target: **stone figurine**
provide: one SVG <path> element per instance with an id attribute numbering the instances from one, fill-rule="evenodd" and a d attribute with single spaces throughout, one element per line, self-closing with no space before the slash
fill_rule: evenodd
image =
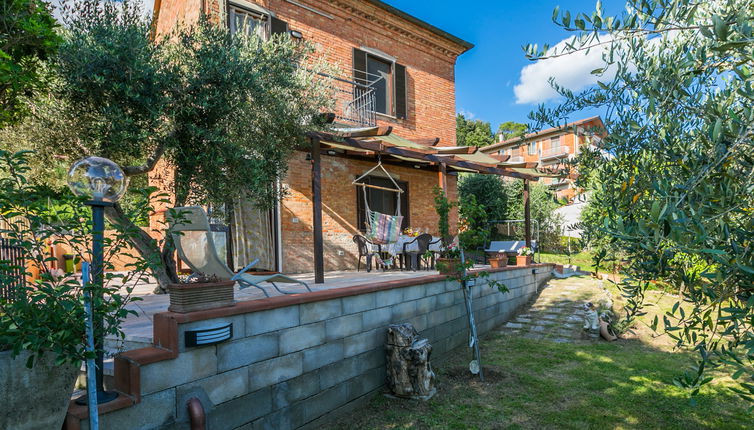
<path id="1" fill-rule="evenodd" d="M 430 363 L 430 359 L 432 348 L 427 339 L 420 339 L 418 333 L 411 324 L 398 324 L 388 326 L 387 343 L 386 347 L 387 353 L 387 383 L 393 394 L 399 397 L 427 400 L 436 393 L 435 382 L 435 376 Z"/>
<path id="2" fill-rule="evenodd" d="M 600 327 L 599 324 L 599 319 L 597 311 L 593 303 L 589 302 L 584 305 L 585 314 L 584 317 L 584 324 L 583 329 L 585 330 L 598 331 Z"/>

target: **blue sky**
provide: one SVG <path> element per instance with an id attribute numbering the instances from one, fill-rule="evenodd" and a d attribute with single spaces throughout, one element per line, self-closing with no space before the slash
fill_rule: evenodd
<path id="1" fill-rule="evenodd" d="M 547 75 L 553 75 L 557 81 L 573 89 L 582 88 L 590 82 L 589 72 L 597 67 L 590 66 L 600 59 L 592 55 L 588 61 L 583 58 L 564 58 L 556 64 L 543 64 L 535 65 L 524 57 L 522 46 L 528 43 L 548 44 L 552 45 L 569 37 L 569 33 L 554 25 L 551 20 L 553 10 L 556 6 L 572 12 L 593 12 L 596 0 L 483 0 L 462 2 L 447 0 L 383 0 L 391 5 L 476 45 L 473 49 L 459 57 L 456 70 L 456 80 L 457 110 L 474 118 L 490 122 L 495 131 L 499 123 L 507 121 L 528 122 L 527 116 L 540 102 L 551 103 L 555 101 L 548 97 Z M 625 3 L 619 0 L 604 0 L 603 4 L 607 13 L 618 14 Z M 526 66 L 530 66 L 525 81 L 521 83 L 521 72 Z M 600 113 L 591 111 L 570 119 L 574 120 Z M 518 84 L 518 97 L 514 90 Z"/>

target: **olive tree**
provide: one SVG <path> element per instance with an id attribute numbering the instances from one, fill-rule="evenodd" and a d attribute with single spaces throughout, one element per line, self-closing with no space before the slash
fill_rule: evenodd
<path id="1" fill-rule="evenodd" d="M 66 12 L 62 46 L 50 66 L 57 72 L 53 97 L 38 102 L 37 126 L 20 127 L 45 164 L 54 165 L 62 154 L 68 156 L 67 162 L 88 155 L 104 156 L 118 162 L 131 179 L 144 178 L 161 162 L 172 174 L 172 202 L 176 207 L 188 204 L 224 204 L 241 195 L 261 206 L 269 206 L 280 194 L 274 182 L 285 174 L 290 153 L 303 142 L 306 132 L 316 126 L 320 111 L 329 104 L 330 96 L 326 81 L 318 75 L 324 66 L 310 57 L 312 47 L 277 36 L 268 42 L 242 34 L 234 34 L 202 17 L 194 26 L 180 28 L 155 40 L 151 35 L 151 24 L 136 4 L 126 1 L 118 3 L 84 0 Z M 131 241 L 141 254 L 161 252 L 147 231 Z M 172 252 L 167 248 L 163 250 L 166 266 L 155 273 L 162 286 L 176 278 L 171 270 Z M 122 206 L 117 205 L 106 212 L 109 220 L 127 223 Z"/>
<path id="2" fill-rule="evenodd" d="M 747 0 L 726 0 L 707 2 L 684 0 L 628 0 L 624 14 L 607 17 L 598 2 L 596 10 L 589 14 L 554 11 L 553 21 L 576 35 L 570 42 L 555 50 L 529 45 L 526 53 L 535 60 L 599 49 L 606 65 L 592 72 L 602 78 L 598 85 L 576 94 L 554 84 L 565 100 L 555 109 L 541 109 L 533 116 L 540 122 L 556 122 L 583 108 L 605 108 L 608 134 L 599 144 L 600 151 L 584 151 L 580 165 L 602 210 L 594 212 L 594 222 L 613 242 L 619 243 L 629 262 L 621 288 L 628 301 L 629 318 L 641 315 L 645 290 L 654 280 L 671 280 L 680 292 L 679 304 L 651 326 L 668 334 L 681 347 L 690 347 L 698 352 L 698 363 L 689 371 L 675 379 L 674 383 L 691 389 L 693 394 L 711 380 L 706 371 L 725 363 L 739 384 L 736 390 L 746 400 L 754 402 L 754 335 L 754 143 L 751 136 L 754 125 L 754 2 Z"/>

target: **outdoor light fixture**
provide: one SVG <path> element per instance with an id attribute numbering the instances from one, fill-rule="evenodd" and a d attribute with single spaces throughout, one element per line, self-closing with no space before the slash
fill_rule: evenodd
<path id="1" fill-rule="evenodd" d="M 206 346 L 216 344 L 231 339 L 233 335 L 233 327 L 231 322 L 227 324 L 213 327 L 185 331 L 184 338 L 186 348 L 187 347 Z"/>
<path id="2" fill-rule="evenodd" d="M 420 169 L 421 167 L 421 166 L 417 164 L 416 163 L 413 167 L 417 169 Z"/>
<path id="3" fill-rule="evenodd" d="M 75 195 L 90 199 L 85 203 L 92 208 L 92 254 L 91 271 L 92 283 L 100 295 L 103 284 L 103 267 L 104 211 L 105 207 L 112 206 L 122 197 L 126 190 L 128 180 L 121 168 L 115 163 L 108 159 L 99 157 L 88 157 L 74 163 L 68 173 L 68 186 Z M 104 360 L 103 339 L 104 320 L 102 315 L 96 315 L 94 319 L 94 338 L 96 353 L 95 365 L 96 369 L 96 389 L 97 405 L 114 400 L 119 395 L 115 392 L 105 392 L 103 382 L 103 364 Z M 86 404 L 90 401 L 86 395 L 75 400 L 79 404 Z M 97 310 L 92 305 L 92 313 Z"/>
<path id="4" fill-rule="evenodd" d="M 337 154 L 337 152 L 333 150 L 329 150 L 328 149 L 327 154 L 333 156 Z"/>
<path id="5" fill-rule="evenodd" d="M 288 32 L 292 38 L 300 40 L 303 39 L 303 34 L 299 31 L 295 30 L 292 30 Z"/>

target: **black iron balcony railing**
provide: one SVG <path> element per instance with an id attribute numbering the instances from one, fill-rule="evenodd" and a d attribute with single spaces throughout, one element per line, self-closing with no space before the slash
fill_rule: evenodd
<path id="1" fill-rule="evenodd" d="M 372 127 L 377 125 L 377 117 L 375 112 L 376 100 L 375 91 L 371 86 L 362 84 L 342 78 L 331 76 L 324 76 L 330 79 L 332 90 L 334 91 L 335 103 L 335 112 L 336 122 L 355 127 Z"/>

